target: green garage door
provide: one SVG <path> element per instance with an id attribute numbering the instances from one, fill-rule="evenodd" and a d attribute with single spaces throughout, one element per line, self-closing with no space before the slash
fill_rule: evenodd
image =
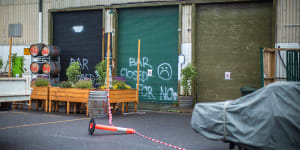
<path id="1" fill-rule="evenodd" d="M 272 47 L 272 2 L 246 2 L 244 3 L 210 4 L 197 6 L 196 23 L 196 56 L 195 62 L 197 66 L 196 89 L 197 101 L 219 101 L 237 98 L 241 96 L 240 91 L 240 87 L 245 86 L 252 86 L 259 87 L 261 78 L 260 71 L 260 54 L 259 52 L 261 47 Z M 225 80 L 225 72 L 230 72 L 230 80 Z"/>
<path id="2" fill-rule="evenodd" d="M 118 22 L 118 58 L 117 62 L 118 66 L 118 75 L 126 78 L 128 84 L 134 88 L 136 87 L 137 67 L 138 39 L 141 39 L 140 83 L 139 88 L 140 89 L 139 96 L 139 101 L 149 102 L 172 103 L 177 101 L 178 68 L 177 62 L 178 60 L 178 6 L 169 6 L 167 7 L 132 8 L 119 9 Z"/>

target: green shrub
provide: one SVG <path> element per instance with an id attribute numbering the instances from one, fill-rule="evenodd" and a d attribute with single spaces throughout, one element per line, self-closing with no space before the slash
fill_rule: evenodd
<path id="1" fill-rule="evenodd" d="M 72 83 L 67 81 L 62 81 L 59 85 L 59 87 L 66 88 L 72 88 Z"/>
<path id="2" fill-rule="evenodd" d="M 92 81 L 90 80 L 80 80 L 75 84 L 75 88 L 92 88 Z"/>
<path id="3" fill-rule="evenodd" d="M 21 56 L 17 56 L 17 55 L 15 52 L 14 55 L 13 53 L 11 57 L 12 61 L 12 73 L 13 77 L 16 77 L 16 74 L 19 74 L 20 77 L 22 77 L 22 73 L 24 72 L 23 70 L 24 62 L 24 58 Z"/>
<path id="4" fill-rule="evenodd" d="M 184 96 L 186 96 L 190 95 L 191 85 L 191 81 L 194 77 L 196 75 L 195 66 L 194 66 L 191 64 L 189 64 L 189 65 L 185 67 L 185 68 L 180 71 L 182 71 L 182 75 L 181 84 L 183 86 Z"/>
<path id="5" fill-rule="evenodd" d="M 3 61 L 1 57 L 0 58 L 0 69 L 1 69 L 3 65 Z"/>
<path id="6" fill-rule="evenodd" d="M 81 75 L 81 68 L 79 64 L 79 62 L 74 62 L 76 63 L 72 63 L 71 66 L 70 64 L 66 71 L 66 74 L 68 78 L 68 81 L 72 82 L 74 84 L 78 81 Z"/>
<path id="7" fill-rule="evenodd" d="M 99 76 L 98 80 L 99 84 L 100 82 L 99 87 L 104 86 L 105 82 L 106 74 L 107 63 L 106 60 L 104 60 L 100 62 L 95 66 L 95 70 L 98 72 Z"/>
<path id="8" fill-rule="evenodd" d="M 34 83 L 35 86 L 48 86 L 49 84 L 49 83 L 48 79 L 40 78 L 36 79 L 36 81 Z"/>

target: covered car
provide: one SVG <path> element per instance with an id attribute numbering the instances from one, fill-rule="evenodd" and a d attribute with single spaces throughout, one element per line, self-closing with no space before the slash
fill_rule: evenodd
<path id="1" fill-rule="evenodd" d="M 191 125 L 194 130 L 207 138 L 214 140 L 220 140 L 227 141 L 243 145 L 251 149 L 276 150 L 293 150 L 300 149 L 300 83 L 292 82 L 276 82 L 258 90 L 250 94 L 235 100 L 230 100 L 222 102 L 208 103 L 199 103 L 195 105 L 192 116 Z"/>

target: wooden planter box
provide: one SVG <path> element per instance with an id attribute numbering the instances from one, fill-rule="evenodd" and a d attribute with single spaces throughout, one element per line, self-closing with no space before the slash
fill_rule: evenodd
<path id="1" fill-rule="evenodd" d="M 126 112 L 128 112 L 128 102 L 133 102 L 134 104 L 134 109 L 135 113 L 137 110 L 138 98 L 136 92 L 138 91 L 135 89 L 126 89 L 122 90 L 110 90 L 110 103 L 120 103 L 122 104 L 121 109 L 123 115 L 124 111 L 124 103 L 126 103 Z"/>
<path id="2" fill-rule="evenodd" d="M 93 89 L 89 89 L 71 88 L 66 88 L 54 87 L 50 87 L 49 94 L 49 112 L 53 111 L 51 109 L 52 101 L 54 101 L 58 102 L 59 101 L 66 102 L 67 104 L 67 110 L 66 108 L 67 114 L 69 114 L 70 106 L 70 102 L 77 103 L 86 103 L 87 107 L 86 110 L 86 114 L 88 117 L 88 102 L 89 94 L 90 90 L 94 90 Z M 74 104 L 74 110 L 76 113 L 76 107 Z M 57 106 L 58 108 L 58 105 Z"/>
<path id="3" fill-rule="evenodd" d="M 94 89 L 88 89 L 70 88 L 50 87 L 49 90 L 49 112 L 51 112 L 52 101 L 54 101 L 59 102 L 57 101 L 67 102 L 67 109 L 66 107 L 67 114 L 69 114 L 70 106 L 70 102 L 79 103 L 86 103 L 87 107 L 86 108 L 86 114 L 88 117 L 88 104 L 89 92 L 92 90 L 96 90 Z M 126 103 L 126 112 L 128 112 L 128 103 L 130 102 L 134 102 L 134 108 L 136 113 L 137 110 L 138 98 L 136 95 L 137 90 L 135 89 L 128 89 L 124 90 L 110 90 L 110 103 L 114 104 L 115 103 L 122 103 L 122 115 L 124 112 L 124 103 Z M 75 112 L 75 108 L 74 106 L 74 110 Z"/>
<path id="4" fill-rule="evenodd" d="M 32 102 L 33 98 L 35 100 L 42 100 L 44 104 L 45 102 L 44 108 L 45 106 L 45 112 L 47 112 L 48 105 L 49 95 L 49 89 L 48 85 L 47 87 L 42 87 L 32 86 L 32 91 L 29 102 L 29 110 L 31 110 Z M 36 101 L 36 110 L 38 110 L 38 101 Z"/>

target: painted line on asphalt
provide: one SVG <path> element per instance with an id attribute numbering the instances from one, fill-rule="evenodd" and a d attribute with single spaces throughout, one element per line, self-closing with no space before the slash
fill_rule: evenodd
<path id="1" fill-rule="evenodd" d="M 39 123 L 24 125 L 13 126 L 0 128 L 0 130 L 3 130 L 15 128 L 27 127 L 36 126 L 51 124 L 62 123 L 75 121 L 84 120 L 91 119 L 89 118 L 82 118 L 78 119 L 73 119 L 69 120 L 55 121 L 51 122 Z"/>
<path id="2" fill-rule="evenodd" d="M 6 112 L 0 112 L 0 114 L 14 113 L 15 114 L 29 114 L 26 112 L 21 112 L 15 111 L 17 112 L 12 111 L 14 112 L 8 111 L 4 111 Z"/>

